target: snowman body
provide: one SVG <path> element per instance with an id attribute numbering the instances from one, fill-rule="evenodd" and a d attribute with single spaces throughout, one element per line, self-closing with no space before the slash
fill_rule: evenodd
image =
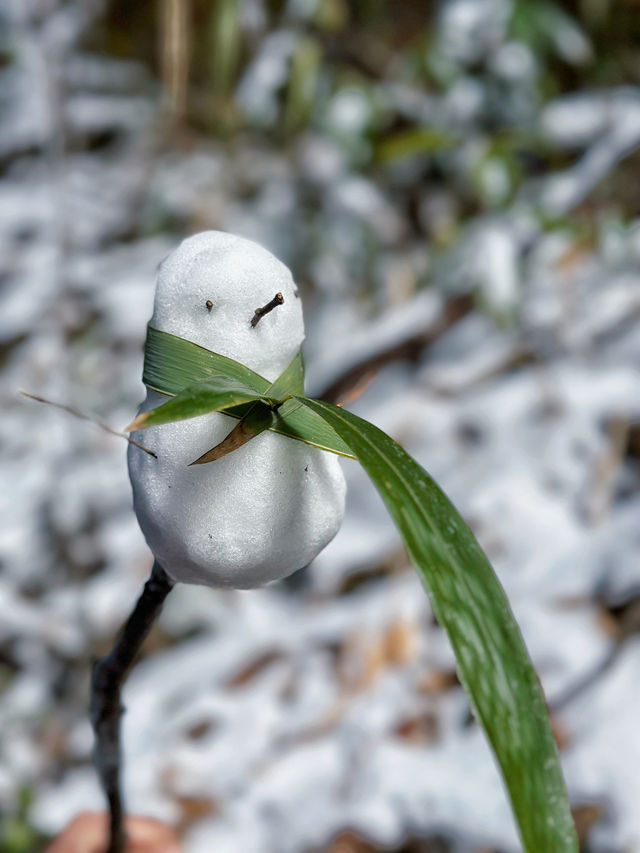
<path id="1" fill-rule="evenodd" d="M 288 575 L 310 562 L 334 537 L 343 518 L 346 486 L 337 457 L 268 430 L 215 462 L 189 467 L 191 463 L 229 434 L 237 420 L 218 412 L 183 421 L 150 428 L 133 436 L 156 454 L 156 459 L 130 444 L 128 462 L 137 519 L 153 554 L 173 580 L 222 587 L 251 588 Z M 253 242 L 221 232 L 210 231 L 187 239 L 161 264 L 151 325 L 241 362 L 273 382 L 295 356 L 304 338 L 301 303 L 290 271 L 269 252 Z M 252 326 L 255 309 L 268 303 L 276 293 L 282 294 L 283 302 Z M 139 411 L 147 411 L 168 399 L 151 390 Z"/>

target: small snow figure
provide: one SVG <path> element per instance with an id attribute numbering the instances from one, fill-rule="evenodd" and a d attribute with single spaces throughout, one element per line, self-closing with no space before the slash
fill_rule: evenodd
<path id="1" fill-rule="evenodd" d="M 251 588 L 288 575 L 310 562 L 334 538 L 343 518 L 346 484 L 336 456 L 268 431 L 214 463 L 189 467 L 190 463 L 226 436 L 237 422 L 227 415 L 217 413 L 146 429 L 143 442 L 157 455 L 157 460 L 130 445 L 128 463 L 138 521 L 154 556 L 173 580 L 222 587 Z M 265 249 L 248 240 L 212 230 L 187 239 L 161 264 L 151 325 L 243 363 L 272 382 L 294 358 L 305 337 L 301 306 L 290 271 Z M 150 390 L 140 412 L 159 406 L 166 398 Z"/>
<path id="2" fill-rule="evenodd" d="M 125 848 L 124 811 L 120 785 L 120 747 L 121 686 L 175 581 L 222 587 L 251 588 L 288 575 L 310 562 L 334 537 L 343 518 L 346 485 L 336 456 L 267 430 L 212 464 L 189 465 L 229 433 L 237 421 L 225 414 L 213 413 L 187 420 L 146 429 L 144 441 L 155 457 L 130 444 L 128 463 L 137 518 L 155 559 L 149 580 L 112 651 L 94 664 L 90 713 L 95 735 L 94 762 L 110 807 L 109 853 L 123 853 Z M 161 264 L 151 326 L 241 362 L 270 381 L 276 380 L 298 352 L 304 338 L 301 304 L 290 271 L 267 251 L 253 242 L 212 230 L 187 239 Z M 167 399 L 150 389 L 140 411 L 148 411 Z"/>

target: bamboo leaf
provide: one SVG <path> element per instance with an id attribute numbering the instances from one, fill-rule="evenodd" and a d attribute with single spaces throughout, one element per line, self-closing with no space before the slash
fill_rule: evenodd
<path id="1" fill-rule="evenodd" d="M 304 363 L 301 349 L 298 351 L 290 363 L 280 375 L 268 388 L 265 392 L 265 395 L 279 400 L 283 400 L 288 397 L 295 395 L 304 395 Z"/>
<path id="2" fill-rule="evenodd" d="M 192 342 L 149 326 L 147 330 L 143 376 L 143 382 L 150 389 L 170 396 L 174 396 L 185 389 L 213 375 L 224 375 L 261 394 L 269 387 L 270 383 L 266 379 L 239 362 L 211 351 Z"/>
<path id="3" fill-rule="evenodd" d="M 194 461 L 189 465 L 200 465 L 215 461 L 242 446 L 265 430 L 269 428 L 273 422 L 274 416 L 274 410 L 260 401 L 252 406 L 250 410 L 234 427 L 223 440 Z"/>
<path id="4" fill-rule="evenodd" d="M 240 421 L 223 440 L 195 460 L 191 465 L 205 464 L 216 460 L 237 449 L 273 425 L 274 419 L 273 410 L 265 406 L 261 402 L 257 402 L 242 417 Z M 265 396 L 279 402 L 284 398 L 293 394 L 304 393 L 304 366 L 302 353 L 299 349 L 291 362 L 265 392 Z"/>
<path id="5" fill-rule="evenodd" d="M 304 406 L 296 399 L 288 399 L 279 408 L 265 411 L 266 407 L 258 403 L 251 407 L 242 415 L 238 414 L 240 410 L 225 410 L 225 414 L 240 417 L 240 421 L 223 440 L 200 457 L 191 464 L 203 464 L 214 461 L 243 445 L 266 429 L 302 442 L 319 449 L 352 459 L 356 458 L 346 443 L 325 420 Z"/>
<path id="6" fill-rule="evenodd" d="M 169 396 L 175 396 L 208 378 L 224 376 L 242 387 L 252 389 L 255 393 L 251 400 L 261 399 L 268 393 L 272 399 L 280 399 L 303 391 L 304 369 L 301 352 L 297 354 L 278 379 L 273 383 L 236 361 L 212 352 L 185 339 L 148 327 L 143 382 L 151 389 Z M 350 448 L 323 419 L 293 400 L 287 400 L 280 408 L 269 429 L 318 448 L 353 458 Z M 224 410 L 225 414 L 242 419 L 250 416 L 251 408 L 243 401 L 237 406 L 217 408 L 218 400 L 212 399 L 215 406 L 208 411 Z M 176 409 L 163 409 L 162 424 L 187 417 L 181 405 Z M 250 421 L 241 428 L 246 441 L 258 424 Z M 193 416 L 204 413 L 192 408 Z M 138 428 L 136 419 L 129 428 Z M 196 462 L 210 461 L 202 457 Z M 147 418 L 146 426 L 153 425 Z M 217 449 L 213 447 L 205 456 Z M 220 458 L 212 453 L 212 459 Z"/>
<path id="7" fill-rule="evenodd" d="M 356 459 L 348 445 L 324 419 L 307 407 L 303 406 L 298 399 L 290 399 L 281 405 L 274 414 L 273 425 L 269 428 L 273 431 L 304 442 L 311 446 L 349 458 Z"/>
<path id="8" fill-rule="evenodd" d="M 207 379 L 201 381 L 182 391 L 167 402 L 153 409 L 140 413 L 126 429 L 128 431 L 139 430 L 154 426 L 191 418 L 207 413 L 221 411 L 244 403 L 264 400 L 270 403 L 275 401 L 269 400 L 238 381 L 224 375 L 213 375 Z"/>
<path id="9" fill-rule="evenodd" d="M 455 653 L 459 677 L 497 758 L 511 801 L 525 851 L 529 853 L 576 853 L 578 846 L 557 751 L 542 690 L 504 592 L 490 564 L 464 520 L 424 469 L 383 431 L 355 415 L 325 402 L 299 398 L 303 405 L 326 421 L 353 451 L 373 481 L 389 509 L 430 598 L 438 621 L 447 631 Z"/>

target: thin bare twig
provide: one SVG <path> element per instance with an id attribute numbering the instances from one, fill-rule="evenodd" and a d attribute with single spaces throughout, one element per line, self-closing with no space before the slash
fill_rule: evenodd
<path id="1" fill-rule="evenodd" d="M 94 764 L 109 805 L 110 815 L 110 840 L 106 853 L 123 853 L 126 843 L 124 824 L 125 813 L 120 784 L 121 752 L 120 741 L 120 720 L 124 709 L 121 703 L 121 688 L 153 623 L 160 612 L 165 599 L 174 584 L 156 560 L 150 576 L 136 604 L 111 652 L 94 663 L 92 674 L 90 710 L 90 716 L 95 735 Z"/>
<path id="2" fill-rule="evenodd" d="M 18 392 L 25 397 L 54 407 L 66 412 L 79 419 L 92 423 L 111 435 L 123 438 L 152 457 L 157 458 L 157 456 L 154 452 L 124 433 L 116 430 L 112 428 L 108 425 L 68 405 L 55 402 L 39 396 L 23 391 Z"/>
<path id="3" fill-rule="evenodd" d="M 627 640 L 640 633 L 640 593 L 636 590 L 631 593 L 629 598 L 614 608 L 607 608 L 610 617 L 615 619 L 616 628 L 614 634 L 614 643 L 603 659 L 594 667 L 585 674 L 578 678 L 577 681 L 548 702 L 549 710 L 554 713 L 560 710 L 573 701 L 594 684 L 613 667 L 622 651 L 626 646 Z"/>
<path id="4" fill-rule="evenodd" d="M 278 306 L 284 304 L 284 299 L 282 293 L 278 292 L 265 306 L 256 308 L 250 324 L 254 329 L 256 327 L 261 318 Z"/>

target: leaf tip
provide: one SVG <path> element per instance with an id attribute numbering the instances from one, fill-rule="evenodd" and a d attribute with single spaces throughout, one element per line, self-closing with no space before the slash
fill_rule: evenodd
<path id="1" fill-rule="evenodd" d="M 218 445 L 205 453 L 188 465 L 189 467 L 206 464 L 215 461 L 230 452 L 233 448 L 222 448 L 224 441 Z"/>
<path id="2" fill-rule="evenodd" d="M 134 431 L 144 428 L 149 414 L 148 412 L 140 412 L 134 419 L 131 423 L 124 428 L 124 432 L 128 433 Z"/>

